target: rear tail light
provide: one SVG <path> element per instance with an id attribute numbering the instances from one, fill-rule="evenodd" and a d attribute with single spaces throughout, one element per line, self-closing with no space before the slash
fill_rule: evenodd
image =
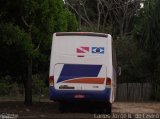
<path id="1" fill-rule="evenodd" d="M 111 78 L 107 78 L 106 81 L 106 85 L 111 85 Z"/>
<path id="2" fill-rule="evenodd" d="M 49 85 L 52 86 L 54 85 L 54 76 L 50 76 L 49 79 Z"/>

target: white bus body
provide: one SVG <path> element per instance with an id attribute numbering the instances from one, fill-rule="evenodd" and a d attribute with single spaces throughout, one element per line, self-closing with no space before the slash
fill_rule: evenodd
<path id="1" fill-rule="evenodd" d="M 111 104 L 115 100 L 116 80 L 116 71 L 113 58 L 112 47 L 112 39 L 111 35 L 102 33 L 82 32 L 61 32 L 53 34 L 53 38 L 51 52 L 49 79 L 50 95 L 50 100 L 61 101 L 72 101 L 76 100 L 87 101 L 96 101 L 103 102 Z"/>

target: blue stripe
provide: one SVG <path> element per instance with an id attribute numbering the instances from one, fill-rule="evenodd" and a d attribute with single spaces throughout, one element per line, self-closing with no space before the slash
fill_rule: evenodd
<path id="1" fill-rule="evenodd" d="M 60 101 L 71 101 L 78 100 L 73 97 L 77 94 L 80 94 L 85 96 L 85 98 L 81 100 L 88 101 L 96 101 L 109 102 L 111 90 L 110 88 L 105 88 L 105 90 L 99 91 L 80 90 L 57 90 L 53 87 L 55 86 L 50 86 L 49 91 L 49 96 L 51 100 Z"/>
<path id="2" fill-rule="evenodd" d="M 60 82 L 70 79 L 74 78 L 85 77 L 97 77 L 99 73 L 102 66 L 103 65 L 89 65 L 73 64 L 64 64 L 63 68 L 58 79 L 57 83 Z"/>

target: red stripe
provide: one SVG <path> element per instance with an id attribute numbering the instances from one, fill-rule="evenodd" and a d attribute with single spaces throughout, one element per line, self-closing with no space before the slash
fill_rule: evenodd
<path id="1" fill-rule="evenodd" d="M 82 47 L 80 48 L 84 49 L 89 52 L 89 47 Z"/>
<path id="2" fill-rule="evenodd" d="M 77 49 L 77 53 L 86 53 L 78 48 Z"/>
<path id="3" fill-rule="evenodd" d="M 106 78 L 96 78 L 92 77 L 94 78 L 80 78 L 68 80 L 64 81 L 64 83 L 83 83 L 96 84 L 103 84 L 105 79 Z"/>

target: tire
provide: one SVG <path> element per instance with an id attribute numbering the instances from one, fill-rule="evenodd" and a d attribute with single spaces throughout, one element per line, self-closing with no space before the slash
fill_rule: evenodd
<path id="1" fill-rule="evenodd" d="M 112 112 L 112 105 L 109 101 L 106 105 L 106 106 L 104 110 L 105 115 L 106 114 L 110 114 L 111 116 Z"/>
<path id="2" fill-rule="evenodd" d="M 67 109 L 65 108 L 67 108 L 65 104 L 66 103 L 60 102 L 59 105 L 59 110 L 62 114 L 63 113 L 67 112 Z"/>

